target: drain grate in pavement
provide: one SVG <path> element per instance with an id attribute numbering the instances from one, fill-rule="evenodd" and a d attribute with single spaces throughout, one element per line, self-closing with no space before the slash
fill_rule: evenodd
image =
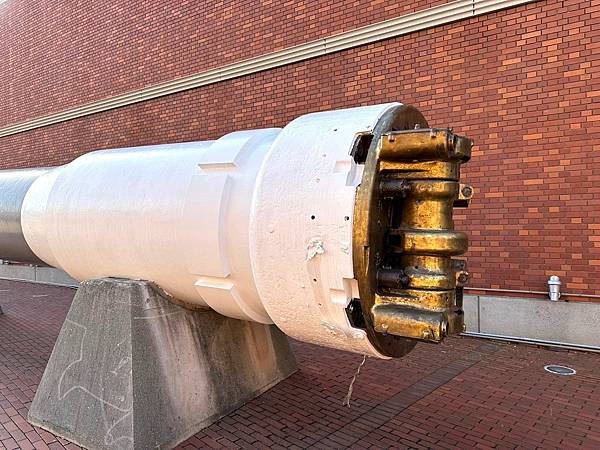
<path id="1" fill-rule="evenodd" d="M 553 374 L 567 376 L 576 374 L 576 370 L 573 369 L 569 367 L 557 365 L 547 365 L 543 368 L 548 372 L 549 372 Z"/>

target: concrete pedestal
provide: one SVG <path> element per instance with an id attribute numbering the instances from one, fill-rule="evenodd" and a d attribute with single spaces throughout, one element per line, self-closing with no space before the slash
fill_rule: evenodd
<path id="1" fill-rule="evenodd" d="M 114 279 L 101 279 L 84 282 L 80 286 L 59 336 L 29 412 L 30 422 L 85 447 L 93 449 L 133 449 L 170 448 L 262 393 L 296 371 L 296 362 L 285 335 L 275 327 L 229 319 L 211 311 L 189 311 L 172 303 L 150 282 Z"/>

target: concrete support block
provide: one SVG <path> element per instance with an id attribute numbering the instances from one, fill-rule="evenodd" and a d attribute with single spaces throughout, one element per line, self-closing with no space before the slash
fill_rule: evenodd
<path id="1" fill-rule="evenodd" d="M 276 327 L 230 319 L 210 311 L 189 311 L 172 303 L 157 287 L 147 282 L 115 279 L 84 281 L 80 286 L 59 336 L 29 412 L 29 422 L 90 449 L 131 449 L 170 448 L 267 390 L 293 373 L 297 366 L 286 337 Z"/>

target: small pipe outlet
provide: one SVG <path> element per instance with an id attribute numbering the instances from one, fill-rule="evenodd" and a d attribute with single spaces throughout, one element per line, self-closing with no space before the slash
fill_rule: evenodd
<path id="1" fill-rule="evenodd" d="M 549 279 L 547 283 L 548 285 L 548 294 L 551 301 L 557 301 L 559 300 L 561 295 L 560 290 L 561 282 L 559 277 L 555 275 L 554 275 L 549 278 Z"/>

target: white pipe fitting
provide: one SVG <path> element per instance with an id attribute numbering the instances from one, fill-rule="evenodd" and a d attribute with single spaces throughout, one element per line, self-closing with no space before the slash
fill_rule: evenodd
<path id="1" fill-rule="evenodd" d="M 559 300 L 561 295 L 560 290 L 561 282 L 559 277 L 555 275 L 553 275 L 548 279 L 547 283 L 549 289 L 548 294 L 551 301 L 557 301 Z"/>

